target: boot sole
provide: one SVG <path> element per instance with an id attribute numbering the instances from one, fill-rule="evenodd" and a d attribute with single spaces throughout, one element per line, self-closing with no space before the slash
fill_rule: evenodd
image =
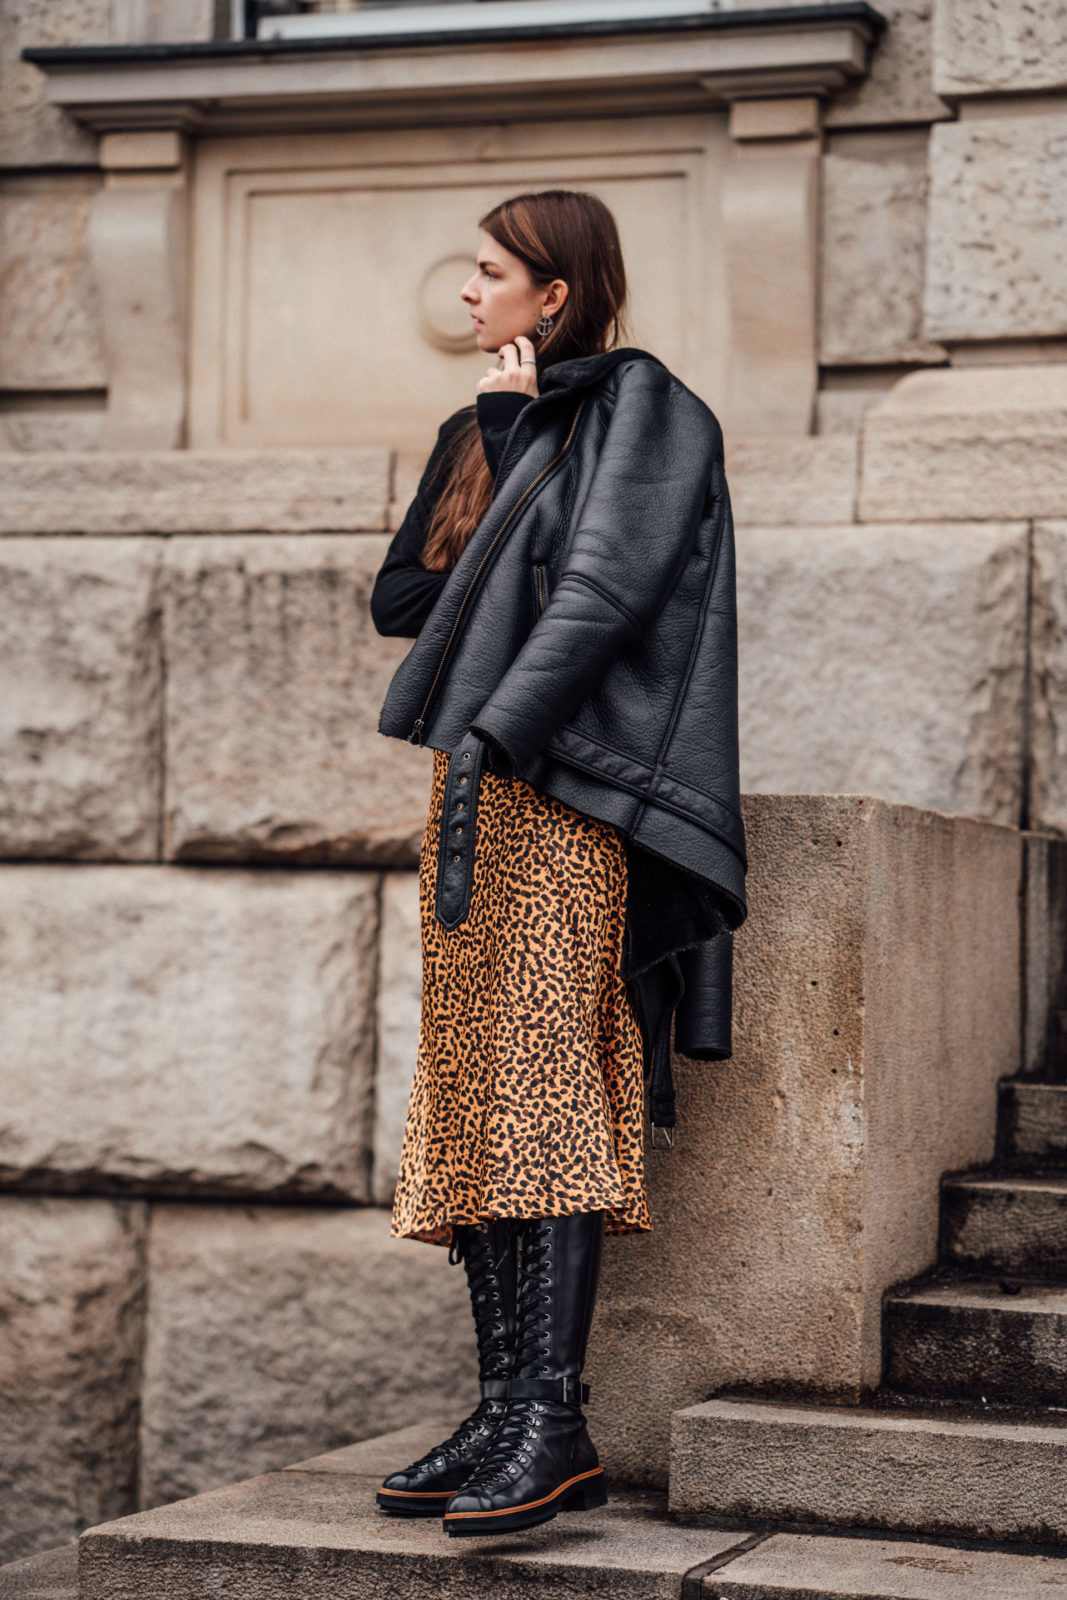
<path id="1" fill-rule="evenodd" d="M 380 1510 L 390 1515 L 405 1517 L 425 1517 L 442 1515 L 454 1490 L 447 1493 L 423 1493 L 381 1490 L 376 1493 L 376 1502 Z"/>
<path id="2" fill-rule="evenodd" d="M 550 1496 L 502 1511 L 488 1512 L 446 1512 L 443 1521 L 444 1531 L 451 1537 L 468 1537 L 504 1534 L 534 1527 L 554 1518 L 561 1511 L 587 1511 L 606 1505 L 608 1497 L 602 1469 L 598 1468 L 566 1481 Z"/>

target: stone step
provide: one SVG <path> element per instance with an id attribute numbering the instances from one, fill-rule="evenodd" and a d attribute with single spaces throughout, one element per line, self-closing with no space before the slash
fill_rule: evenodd
<path id="1" fill-rule="evenodd" d="M 954 1548 L 945 1545 L 882 1539 L 779 1534 L 769 1536 L 702 1579 L 701 1600 L 853 1600 L 1043 1600 L 1067 1589 L 1067 1559 L 1045 1555 Z"/>
<path id="2" fill-rule="evenodd" d="M 848 1528 L 1030 1543 L 1067 1544 L 1067 1422 L 1040 1412 L 1013 1412 L 994 1421 L 961 1407 L 899 1410 L 783 1404 L 718 1398 L 675 1413 L 672 1419 L 670 1506 L 673 1513 L 757 1522 L 794 1522 L 822 1528 Z"/>
<path id="3" fill-rule="evenodd" d="M 663 1496 L 614 1494 L 606 1508 L 588 1513 L 570 1513 L 529 1532 L 504 1538 L 450 1540 L 437 1519 L 400 1519 L 382 1515 L 374 1505 L 374 1492 L 385 1474 L 429 1449 L 440 1437 L 440 1427 L 419 1425 L 272 1473 L 89 1530 L 80 1541 L 81 1600 L 189 1600 L 198 1595 L 263 1600 L 412 1600 L 413 1596 L 447 1600 L 582 1600 L 592 1592 L 620 1600 L 681 1600 L 687 1575 L 752 1542 L 744 1532 L 676 1525 L 667 1518 Z"/>
<path id="4" fill-rule="evenodd" d="M 1067 1084 L 1050 1084 L 1029 1082 L 1022 1080 L 1005 1080 L 1000 1083 L 998 1111 L 1002 1157 L 1007 1162 L 1033 1162 L 1067 1165 Z"/>
<path id="5" fill-rule="evenodd" d="M 943 1262 L 977 1272 L 1036 1279 L 1067 1279 L 1067 1172 L 1061 1177 L 992 1177 L 980 1174 L 944 1180 L 941 1192 L 941 1249 Z"/>
<path id="6" fill-rule="evenodd" d="M 885 1305 L 885 1385 L 906 1394 L 941 1400 L 967 1400 L 1025 1406 L 1067 1407 L 1067 1286 L 1060 1284 L 1001 1285 L 996 1279 L 967 1278 L 920 1287 L 889 1297 Z"/>
<path id="7" fill-rule="evenodd" d="M 0 1600 L 78 1600 L 77 1545 L 72 1543 L 0 1566 Z"/>
<path id="8" fill-rule="evenodd" d="M 615 1600 L 841 1600 L 1030 1600 L 1067 1589 L 1067 1560 L 1045 1554 L 970 1549 L 876 1537 L 841 1537 L 799 1532 L 725 1530 L 670 1522 L 660 1496 L 616 1493 L 603 1511 L 558 1517 L 544 1527 L 504 1539 L 448 1541 L 437 1519 L 404 1522 L 375 1511 L 372 1495 L 382 1475 L 430 1445 L 437 1430 L 419 1425 L 268 1475 L 91 1530 L 81 1540 L 81 1600 L 173 1600 L 202 1595 L 264 1600 L 325 1595 L 331 1600 L 393 1600 L 577 1600 L 594 1594 Z M 1 1586 L 7 1569 L 0 1569 L 0 1600 L 73 1600 L 73 1591 L 53 1594 Z"/>

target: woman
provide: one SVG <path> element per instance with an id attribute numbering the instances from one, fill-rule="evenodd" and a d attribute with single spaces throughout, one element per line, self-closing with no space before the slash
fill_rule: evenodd
<path id="1" fill-rule="evenodd" d="M 551 190 L 508 200 L 485 216 L 477 269 L 463 289 L 479 347 L 501 360 L 479 383 L 476 404 L 444 423 L 414 501 L 377 577 L 371 608 L 378 631 L 417 639 L 387 692 L 380 731 L 434 748 L 433 788 L 420 868 L 423 963 L 422 1027 L 393 1218 L 393 1234 L 447 1245 L 466 1265 L 478 1339 L 482 1403 L 446 1442 L 382 1484 L 378 1505 L 395 1514 L 442 1513 L 450 1535 L 510 1532 L 605 1500 L 603 1476 L 585 1425 L 583 1369 L 603 1236 L 650 1229 L 643 1174 L 643 1071 L 650 1069 L 652 1125 L 674 1126 L 669 1029 L 685 1053 L 714 1059 L 729 1054 L 730 930 L 744 919 L 744 839 L 738 797 L 733 549 L 719 426 L 707 408 L 649 354 L 615 347 L 626 297 L 622 255 L 612 213 L 593 195 Z"/>

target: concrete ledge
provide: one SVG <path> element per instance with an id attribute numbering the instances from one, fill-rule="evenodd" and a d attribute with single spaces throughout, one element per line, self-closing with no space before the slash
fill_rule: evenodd
<path id="1" fill-rule="evenodd" d="M 862 437 L 859 512 L 860 521 L 1053 517 L 1067 513 L 1067 365 L 1050 365 L 936 370 L 911 374 L 896 384 L 882 404 L 867 412 Z"/>
<path id="2" fill-rule="evenodd" d="M 1067 1542 L 1067 1427 L 1035 1412 L 1015 1422 L 955 1418 L 945 1409 L 927 1415 L 874 1410 L 789 1406 L 715 1399 L 676 1413 L 672 1420 L 670 1508 L 675 1513 L 706 1513 L 740 1519 L 788 1520 L 815 1524 L 1033 1542 Z"/>
<path id="3" fill-rule="evenodd" d="M 78 1600 L 77 1566 L 78 1550 L 75 1542 L 0 1568 L 0 1600 Z"/>
<path id="4" fill-rule="evenodd" d="M 90 1530 L 81 1538 L 81 1600 L 166 1600 L 205 1593 L 288 1600 L 294 1595 L 329 1595 L 332 1600 L 378 1600 L 430 1596 L 438 1600 L 580 1600 L 592 1595 L 629 1600 L 880 1600 L 1025 1600 L 1067 1586 L 1067 1559 L 881 1539 L 783 1533 L 758 1535 L 668 1522 L 660 1497 L 627 1493 L 614 1496 L 603 1511 L 558 1517 L 551 1523 L 510 1539 L 449 1541 L 436 1520 L 404 1521 L 384 1517 L 373 1508 L 374 1491 L 384 1474 L 430 1448 L 440 1436 L 439 1426 L 422 1424 L 323 1455 L 273 1474 Z M 17 1600 L 68 1600 L 62 1595 L 17 1592 Z"/>
<path id="5" fill-rule="evenodd" d="M 745 1541 L 743 1534 L 677 1526 L 667 1521 L 660 1498 L 633 1496 L 615 1498 L 605 1510 L 567 1515 L 513 1539 L 446 1540 L 438 1519 L 396 1520 L 377 1512 L 372 1498 L 385 1469 L 404 1464 L 440 1439 L 438 1430 L 422 1427 L 372 1441 L 370 1446 L 344 1451 L 88 1531 L 81 1539 L 81 1600 L 166 1600 L 205 1593 L 255 1596 L 255 1600 L 292 1600 L 293 1594 L 327 1596 L 332 1600 L 396 1600 L 396 1596 L 432 1596 L 437 1600 L 583 1600 L 594 1594 L 617 1600 L 679 1600 L 686 1573 Z"/>
<path id="6" fill-rule="evenodd" d="M 908 1541 L 804 1536 L 781 1534 L 770 1537 L 703 1580 L 703 1600 L 925 1600 L 1031 1600 L 1054 1593 L 1067 1583 L 1067 1561 L 1048 1556 L 964 1549 Z"/>
<path id="7" fill-rule="evenodd" d="M 166 451 L 123 454 L 104 452 L 0 453 L 0 533 L 23 535 L 234 532 L 377 531 L 386 529 L 391 455 L 383 448 L 364 447 L 350 450 L 289 449 L 213 451 Z"/>
<path id="8" fill-rule="evenodd" d="M 998 1079 L 1018 1061 L 1018 894 L 1022 846 L 1015 830 L 851 796 L 746 796 L 744 813 L 750 852 L 750 918 L 736 938 L 734 1058 L 719 1064 L 676 1061 L 680 1124 L 677 1148 L 647 1155 L 654 1233 L 609 1242 L 590 1355 L 597 1448 L 617 1478 L 656 1487 L 666 1482 L 669 1413 L 728 1386 L 857 1403 L 881 1381 L 882 1293 L 933 1265 L 937 1251 L 941 1175 L 989 1160 L 993 1153 Z"/>

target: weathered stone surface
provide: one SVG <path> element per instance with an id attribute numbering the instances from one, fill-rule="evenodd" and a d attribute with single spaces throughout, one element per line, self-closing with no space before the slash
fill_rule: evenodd
<path id="1" fill-rule="evenodd" d="M 0 185 L 0 282 L 3 286 L 4 316 L 0 323 L 0 386 L 11 389 L 55 389 L 104 387 L 107 381 L 95 295 L 90 275 L 86 239 L 90 205 L 99 181 L 95 173 L 6 178 Z"/>
<path id="2" fill-rule="evenodd" d="M 168 546 L 164 615 L 168 678 L 167 709 L 166 854 L 177 859 L 271 859 L 407 866 L 417 859 L 428 801 L 431 753 L 377 734 L 378 713 L 392 674 L 409 647 L 408 640 L 379 638 L 369 616 L 369 595 L 386 547 L 386 537 L 303 536 L 295 537 L 176 539 Z"/>
<path id="3" fill-rule="evenodd" d="M 861 430 L 866 412 L 882 402 L 899 375 L 897 368 L 884 369 L 836 367 L 823 369 L 820 376 L 821 386 L 816 396 L 815 429 L 817 435 L 856 434 Z"/>
<path id="4" fill-rule="evenodd" d="M 0 1600 L 78 1600 L 77 1569 L 77 1543 L 73 1543 L 29 1557 L 0 1568 Z"/>
<path id="5" fill-rule="evenodd" d="M 1020 1413 L 1014 1421 L 988 1421 L 945 1408 L 929 1414 L 713 1400 L 676 1414 L 672 1427 L 671 1507 L 674 1512 L 703 1512 L 757 1519 L 787 1519 L 840 1527 L 858 1527 L 1031 1542 L 1061 1542 L 1067 1533 L 1062 1487 L 1067 1467 L 1067 1427 L 1041 1412 Z"/>
<path id="6" fill-rule="evenodd" d="M 0 533 L 225 533 L 261 530 L 279 532 L 379 530 L 385 528 L 390 454 L 384 449 L 368 447 L 348 450 L 170 451 L 119 454 L 107 452 L 6 453 L 0 456 Z"/>
<path id="7" fill-rule="evenodd" d="M 958 340 L 1067 334 L 1067 115 L 1043 115 L 968 120 L 934 127 L 930 136 L 930 204 L 925 301 L 925 331 L 928 338 Z"/>
<path id="8" fill-rule="evenodd" d="M 876 8 L 888 23 L 871 57 L 868 76 L 850 88 L 835 94 L 826 101 L 823 117 L 828 126 L 877 125 L 925 121 L 950 114 L 947 106 L 931 90 L 931 29 L 934 0 L 880 0 Z M 719 0 L 713 9 L 762 9 L 764 0 Z M 786 5 L 803 5 L 806 0 L 785 0 Z"/>
<path id="9" fill-rule="evenodd" d="M 941 95 L 956 96 L 1044 90 L 1067 87 L 1067 37 L 1062 12 L 1054 5 L 1034 4 L 1021 0 L 936 0 L 933 32 L 934 86 Z"/>
<path id="10" fill-rule="evenodd" d="M 1067 1164 L 1067 1085 L 1009 1081 L 1001 1085 L 999 1119 L 1003 1142 L 1003 1155 L 1007 1160 L 1031 1163 L 1035 1160 Z"/>
<path id="11" fill-rule="evenodd" d="M 1014 830 L 855 797 L 748 797 L 750 917 L 736 939 L 733 1060 L 713 1065 L 676 1060 L 680 1125 L 677 1149 L 647 1154 L 654 1234 L 609 1241 L 590 1357 L 594 1432 L 605 1463 L 622 1479 L 664 1483 L 669 1412 L 730 1384 L 855 1400 L 881 1376 L 881 1292 L 928 1267 L 936 1259 L 940 1176 L 989 1159 L 993 1150 L 997 1079 L 1018 1063 L 1018 835 Z"/>
<path id="12" fill-rule="evenodd" d="M 738 537 L 742 783 L 745 791 L 866 793 L 949 811 L 1017 822 L 1021 803 L 1026 649 L 1027 533 L 1022 525 L 958 525 L 949 530 L 935 524 L 812 528 L 745 528 Z"/>
<path id="13" fill-rule="evenodd" d="M 466 1411 L 477 1398 L 476 1353 L 464 1272 L 449 1267 L 445 1250 L 388 1238 L 389 1219 L 377 1210 L 166 1206 L 153 1211 L 149 1256 L 150 1291 L 142 1416 L 142 1504 L 154 1504 L 198 1491 L 393 1427 Z"/>
<path id="14" fill-rule="evenodd" d="M 25 47 L 107 43 L 111 41 L 112 0 L 5 0 L 0 12 L 0 166 L 26 166 L 61 164 L 91 164 L 95 161 L 96 140 L 58 109 L 46 103 L 44 74 L 18 58 Z"/>
<path id="15" fill-rule="evenodd" d="M 1035 827 L 1067 832 L 1067 521 L 1040 523 L 1034 529 L 1033 550 L 1032 691 L 1031 706 L 1032 747 L 1031 816 Z M 1062 882 L 1067 876 L 1067 866 L 1062 859 L 1062 846 L 1050 845 L 1046 848 L 1058 852 L 1059 859 L 1047 863 Z M 1060 983 L 1057 998 L 1061 1005 L 1067 998 Z"/>
<path id="16" fill-rule="evenodd" d="M 10 866 L 0 871 L 0 1012 L 4 1017 L 0 1062 L 0 1180 L 67 1187 L 111 1185 L 148 1192 L 263 1193 L 368 1196 L 377 882 L 371 875 L 202 872 L 152 867 L 95 868 L 46 866 Z"/>
<path id="17" fill-rule="evenodd" d="M 868 412 L 864 422 L 859 507 L 860 520 L 986 519 L 1060 516 L 1067 505 L 1067 366 L 1049 365 L 935 370 L 910 374 L 898 382 L 882 404 Z"/>
<path id="18" fill-rule="evenodd" d="M 1037 1283 L 1009 1296 L 1004 1293 L 998 1279 L 969 1278 L 890 1295 L 885 1305 L 886 1383 L 908 1394 L 943 1399 L 999 1402 L 1015 1406 L 1062 1407 L 1067 1385 L 1067 1291 L 1061 1285 Z M 1051 1276 L 1058 1263 L 1050 1261 L 1048 1269 Z"/>
<path id="19" fill-rule="evenodd" d="M 733 515 L 738 524 L 772 523 L 785 525 L 853 521 L 857 481 L 857 441 L 853 434 L 810 437 L 729 437 L 726 442 L 726 461 Z"/>
<path id="20" fill-rule="evenodd" d="M 1067 1178 L 994 1178 L 980 1175 L 946 1181 L 942 1187 L 942 1260 L 973 1272 L 1037 1278 L 1067 1277 Z"/>
<path id="21" fill-rule="evenodd" d="M 823 365 L 935 362 L 946 359 L 943 348 L 922 336 L 923 294 L 926 224 L 926 135 L 909 132 L 852 134 L 835 137 L 822 164 L 820 358 Z"/>
<path id="22" fill-rule="evenodd" d="M 4 1196 L 0 1202 L 0 1404 L 0 1559 L 11 1560 L 49 1549 L 94 1522 L 125 1514 L 136 1505 L 137 1406 L 142 1334 L 144 1207 L 137 1203 Z"/>
<path id="23" fill-rule="evenodd" d="M 880 0 L 876 8 L 889 23 L 873 53 L 868 78 L 830 98 L 824 115 L 827 126 L 881 126 L 898 123 L 920 123 L 950 115 L 949 107 L 936 95 L 932 81 L 932 15 L 936 0 Z"/>
<path id="24" fill-rule="evenodd" d="M 1024 835 L 1025 965 L 1020 1072 L 1050 1080 L 1058 1077 L 1067 1063 L 1067 840 L 1044 833 L 1029 832 Z M 1040 768 L 1037 753 L 1042 750 L 1040 703 L 1032 689 L 1030 705 L 1031 774 Z M 1037 654 L 1035 630 L 1032 624 L 1032 663 Z M 1010 1114 L 1010 1090 L 1006 1090 L 1003 1111 Z M 1041 679 L 1040 672 L 1031 675 L 1034 688 Z M 1038 608 L 1034 602 L 1033 613 L 1036 619 Z"/>
<path id="25" fill-rule="evenodd" d="M 511 1539 L 445 1539 L 438 1519 L 389 1519 L 376 1511 L 373 1501 L 383 1459 L 411 1460 L 413 1429 L 372 1441 L 371 1455 L 340 1471 L 333 1457 L 301 1464 L 300 1470 L 275 1473 L 93 1530 L 82 1542 L 82 1600 L 166 1600 L 219 1587 L 226 1593 L 266 1600 L 288 1600 L 293 1593 L 328 1593 L 335 1600 L 389 1600 L 397 1596 L 431 1595 L 450 1600 L 583 1600 L 590 1595 L 618 1596 L 625 1600 L 677 1600 L 685 1573 L 745 1542 L 745 1533 L 675 1525 L 666 1519 L 659 1497 L 622 1494 L 594 1513 L 573 1513 Z"/>
<path id="26" fill-rule="evenodd" d="M 0 673 L 4 686 L 0 719 L 0 853 L 13 856 L 146 860 L 157 854 L 162 796 L 162 672 L 157 585 L 159 550 L 152 540 L 1 540 L 0 545 Z"/>
<path id="27" fill-rule="evenodd" d="M 1067 1561 L 1055 1556 L 957 1548 L 907 1541 L 776 1534 L 760 1542 L 753 1550 L 738 1555 L 723 1569 L 703 1579 L 702 1593 L 708 1600 L 851 1600 L 1031 1600 L 1067 1587 Z"/>
<path id="28" fill-rule="evenodd" d="M 100 396 L 88 396 L 73 393 L 59 396 L 31 396 L 0 413 L 0 453 L 10 451 L 88 451 L 98 449 L 101 441 L 104 413 L 104 399 Z"/>
<path id="29" fill-rule="evenodd" d="M 381 932 L 377 1001 L 377 1052 L 375 1072 L 375 1113 L 372 1193 L 375 1204 L 391 1205 L 397 1178 L 412 1077 L 418 1048 L 422 985 L 419 886 L 417 873 L 387 873 L 383 878 Z"/>

